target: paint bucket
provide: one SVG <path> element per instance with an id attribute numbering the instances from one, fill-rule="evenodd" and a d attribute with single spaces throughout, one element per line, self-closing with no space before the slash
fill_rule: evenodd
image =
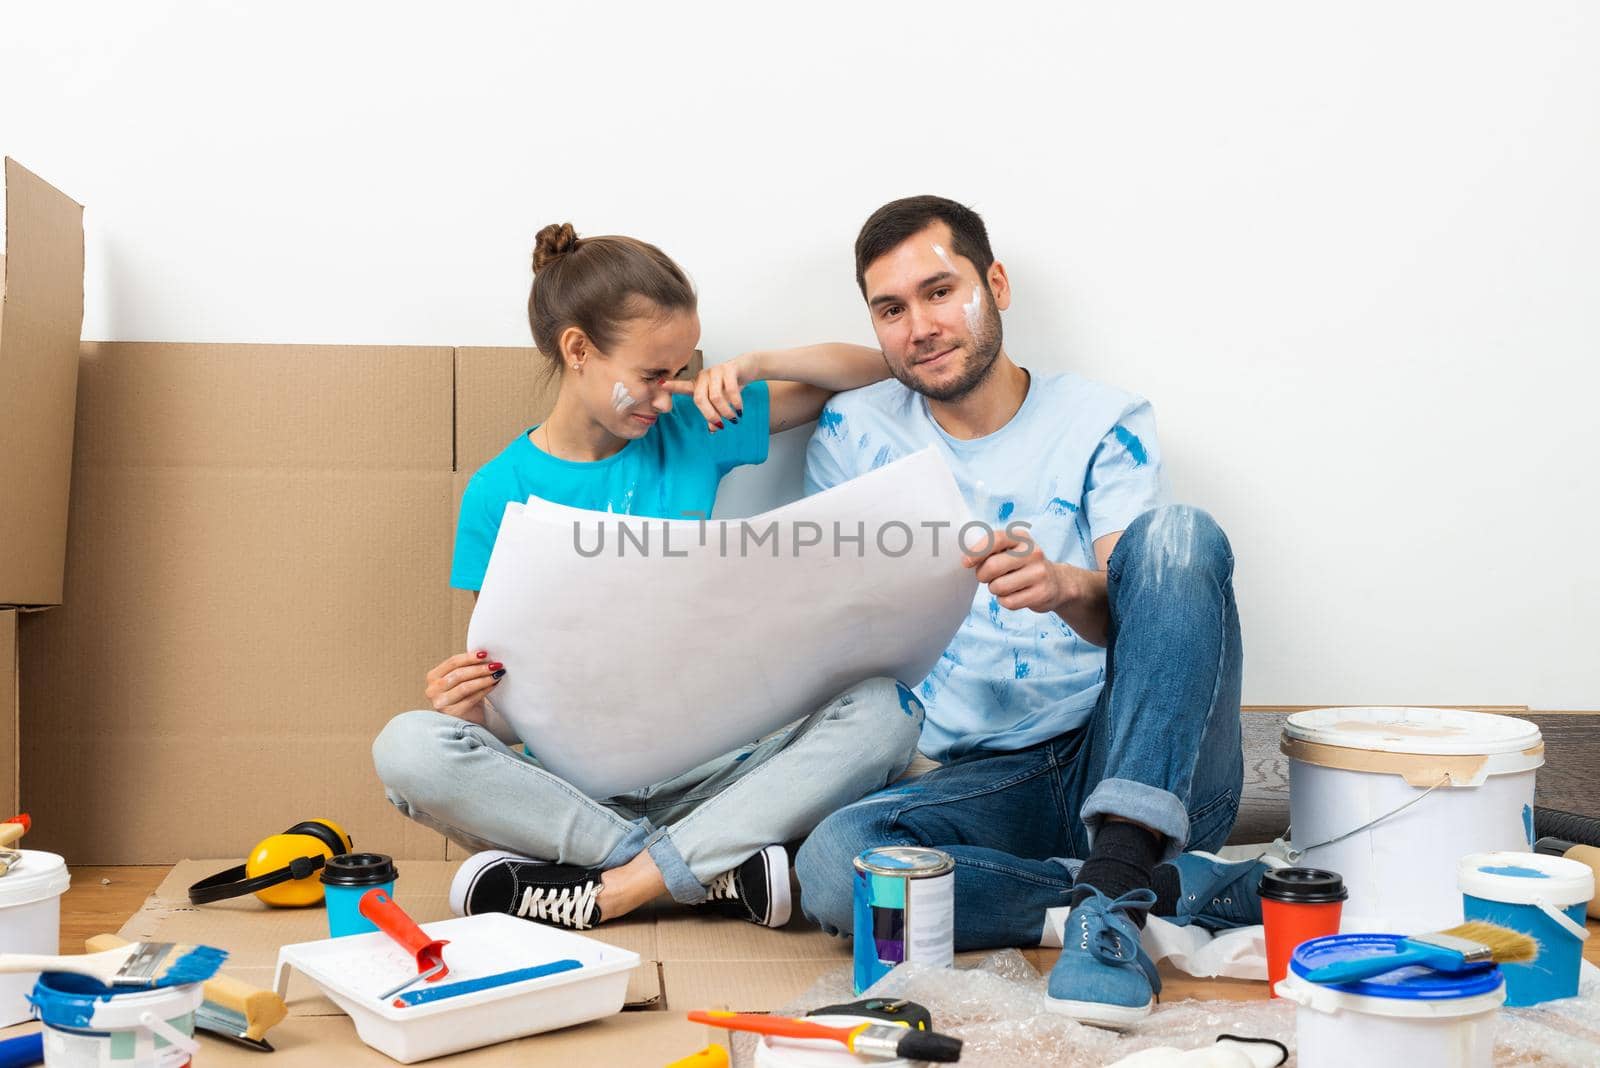
<path id="1" fill-rule="evenodd" d="M 753 1062 L 756 1068 L 848 1068 L 868 1063 L 865 1058 L 856 1056 L 839 1043 L 829 1040 L 814 1040 L 761 1036 L 756 1044 Z M 863 1023 L 885 1023 L 881 1019 L 849 1015 L 823 1015 L 806 1017 L 807 1021 L 831 1027 L 853 1027 Z M 913 1062 L 898 1058 L 891 1060 L 874 1060 L 870 1062 L 876 1068 L 911 1068 Z"/>
<path id="2" fill-rule="evenodd" d="M 1339 871 L 1350 893 L 1344 916 L 1344 929 L 1414 932 L 1444 929 L 1461 922 L 1462 912 L 1455 865 L 1464 854 L 1529 847 L 1536 769 L 1543 765 L 1543 744 L 1537 725 L 1513 717 L 1444 709 L 1359 707 L 1318 709 L 1291 714 L 1283 730 L 1281 749 L 1290 759 L 1292 863 Z"/>
<path id="3" fill-rule="evenodd" d="M 1506 1004 L 1515 1008 L 1578 995 L 1583 945 L 1589 934 L 1585 926 L 1585 910 L 1594 893 L 1594 873 L 1585 863 L 1528 852 L 1474 854 L 1460 859 L 1458 875 L 1466 919 L 1484 921 L 1524 933 L 1539 943 L 1538 958 L 1530 963 L 1501 965 L 1507 988 Z"/>
<path id="4" fill-rule="evenodd" d="M 202 983 L 121 992 L 88 977 L 64 973 L 47 973 L 39 977 L 30 1000 L 44 1026 L 43 1039 L 46 1068 L 184 1068 L 199 1049 L 194 1037 L 194 1017 L 204 998 Z"/>
<path id="5" fill-rule="evenodd" d="M 1403 969 L 1362 981 L 1332 985 L 1313 984 L 1302 977 L 1312 969 L 1342 961 L 1396 953 L 1403 936 L 1382 934 L 1342 934 L 1309 940 L 1296 950 L 1290 963 L 1290 975 L 1276 985 L 1278 996 L 1296 1003 L 1297 1064 L 1307 1068 L 1492 1068 L 1495 1018 L 1505 996 L 1504 980 L 1495 966 L 1457 977 L 1416 968 Z"/>
<path id="6" fill-rule="evenodd" d="M 854 993 L 858 996 L 901 963 L 911 962 L 947 967 L 953 965 L 954 861 L 949 855 L 936 849 L 894 846 L 868 849 L 854 859 L 853 916 Z"/>
<path id="7" fill-rule="evenodd" d="M 63 858 L 56 854 L 34 850 L 19 850 L 20 858 L 0 880 L 0 952 L 54 956 L 59 952 L 60 896 L 70 886 L 70 877 Z M 37 973 L 0 974 L 0 1027 L 32 1019 L 28 995 L 38 977 Z"/>

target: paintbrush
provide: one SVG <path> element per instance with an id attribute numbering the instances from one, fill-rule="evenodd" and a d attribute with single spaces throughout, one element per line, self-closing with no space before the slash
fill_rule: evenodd
<path id="1" fill-rule="evenodd" d="M 1409 966 L 1422 966 L 1437 972 L 1452 973 L 1475 970 L 1502 963 L 1529 963 L 1538 957 L 1538 943 L 1530 936 L 1492 923 L 1473 921 L 1439 932 L 1408 937 L 1401 942 L 1398 952 L 1334 963 L 1310 971 L 1303 977 L 1308 981 L 1320 984 L 1346 983 L 1367 979 Z"/>
<path id="2" fill-rule="evenodd" d="M 226 951 L 208 946 L 179 946 L 169 942 L 139 942 L 97 953 L 77 955 L 0 954 L 0 973 L 51 972 L 77 974 L 96 979 L 108 986 L 166 987 L 203 982 L 215 974 L 227 956 Z"/>
<path id="3" fill-rule="evenodd" d="M 954 1062 L 959 1060 L 963 1043 L 961 1039 L 928 1031 L 914 1030 L 904 1025 L 872 1021 L 849 1027 L 832 1027 L 809 1020 L 754 1014 L 696 1010 L 687 1013 L 690 1021 L 730 1030 L 745 1031 L 777 1037 L 836 1041 L 856 1055 L 882 1060 L 902 1059 L 937 1062 Z"/>
<path id="4" fill-rule="evenodd" d="M 270 1052 L 274 1049 L 264 1036 L 287 1016 L 284 999 L 274 992 L 253 987 L 233 977 L 220 973 L 203 984 L 203 1003 L 196 1013 L 196 1027 L 258 1051 Z M 101 934 L 86 939 L 86 949 L 93 952 L 127 946 L 127 941 L 115 935 Z"/>

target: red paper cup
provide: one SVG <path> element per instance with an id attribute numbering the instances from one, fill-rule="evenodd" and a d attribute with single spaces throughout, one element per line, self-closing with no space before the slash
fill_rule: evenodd
<path id="1" fill-rule="evenodd" d="M 1289 961 L 1294 950 L 1308 939 L 1339 933 L 1343 901 L 1349 896 L 1339 874 L 1330 871 L 1307 868 L 1270 869 L 1262 875 L 1259 889 L 1265 933 L 1269 990 L 1269 996 L 1276 997 L 1275 984 L 1287 975 Z"/>

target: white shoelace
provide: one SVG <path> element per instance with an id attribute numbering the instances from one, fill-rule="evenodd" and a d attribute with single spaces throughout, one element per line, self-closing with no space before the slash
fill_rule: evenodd
<path id="1" fill-rule="evenodd" d="M 726 899 L 734 900 L 740 897 L 735 869 L 723 873 L 715 877 L 707 890 L 707 902 Z"/>
<path id="2" fill-rule="evenodd" d="M 518 916 L 581 930 L 589 928 L 599 887 L 598 883 L 590 882 L 578 887 L 568 887 L 557 890 L 541 887 L 526 887 L 516 910 Z"/>

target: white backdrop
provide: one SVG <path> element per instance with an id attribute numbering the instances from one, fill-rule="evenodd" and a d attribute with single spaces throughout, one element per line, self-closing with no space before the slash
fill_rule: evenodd
<path id="1" fill-rule="evenodd" d="M 22 4 L 0 6 L 0 148 L 88 205 L 86 338 L 281 342 L 523 344 L 532 233 L 548 221 L 648 238 L 681 260 L 700 286 L 707 356 L 714 362 L 749 347 L 872 336 L 852 278 L 851 241 L 864 216 L 887 198 L 930 191 L 961 199 L 983 212 L 1017 295 L 1005 322 L 1008 352 L 1035 370 L 1072 368 L 1152 397 L 1178 496 L 1211 509 L 1233 535 L 1247 644 L 1247 702 L 1475 702 L 1600 709 L 1595 390 L 1600 380 L 1600 9 L 1580 3 L 1106 4 L 646 4 Z M 756 511 L 798 491 L 800 432 L 779 443 L 772 468 L 736 473 L 723 496 L 726 512 Z"/>

